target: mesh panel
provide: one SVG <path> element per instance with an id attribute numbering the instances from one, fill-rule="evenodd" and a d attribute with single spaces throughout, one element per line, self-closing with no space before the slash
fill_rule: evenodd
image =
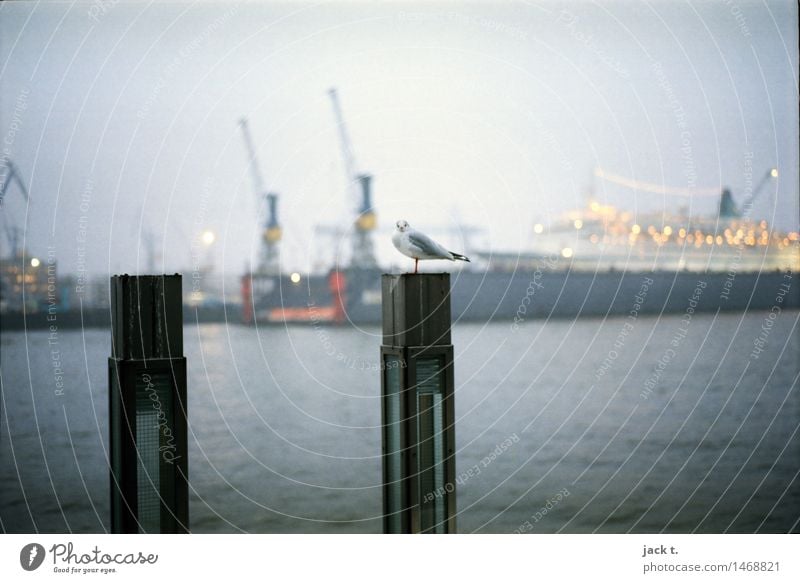
<path id="1" fill-rule="evenodd" d="M 161 524 L 161 448 L 165 443 L 165 432 L 171 432 L 172 423 L 171 418 L 171 379 L 167 373 L 137 374 L 136 399 L 136 444 L 138 453 L 137 464 L 137 502 L 140 531 L 147 533 L 159 533 Z"/>
<path id="2" fill-rule="evenodd" d="M 110 399 L 111 409 L 110 413 L 112 460 L 113 465 L 112 469 L 115 479 L 119 480 L 122 474 L 122 432 L 123 423 L 121 418 L 120 405 L 119 400 L 121 391 L 118 367 L 115 365 L 111 367 L 111 392 Z M 122 505 L 121 496 L 116 495 L 112 495 L 111 500 L 112 508 L 112 522 L 116 524 L 121 519 Z M 114 488 L 122 487 L 120 483 L 117 481 L 114 484 Z"/>
<path id="3" fill-rule="evenodd" d="M 442 357 L 418 359 L 416 366 L 418 443 L 420 470 L 419 478 L 420 528 L 421 532 L 442 533 L 446 532 L 445 516 L 448 492 L 446 490 L 444 460 L 443 412 L 442 401 L 443 384 Z"/>

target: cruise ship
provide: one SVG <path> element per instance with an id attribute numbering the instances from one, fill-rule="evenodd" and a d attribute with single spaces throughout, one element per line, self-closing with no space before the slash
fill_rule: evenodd
<path id="1" fill-rule="evenodd" d="M 782 232 L 771 227 L 766 220 L 751 218 L 752 203 L 763 183 L 739 206 L 727 188 L 718 195 L 718 211 L 711 216 L 694 216 L 687 213 L 637 213 L 592 199 L 551 224 L 533 223 L 530 249 L 507 253 L 471 251 L 481 269 L 464 269 L 453 273 L 451 302 L 454 320 L 473 321 L 506 320 L 517 322 L 533 318 L 599 316 L 629 313 L 645 281 L 649 282 L 647 297 L 635 307 L 642 313 L 679 313 L 685 311 L 690 300 L 694 311 L 769 309 L 778 304 L 783 308 L 800 308 L 800 237 L 797 232 Z M 281 324 L 294 322 L 380 323 L 380 269 L 353 267 L 316 275 L 271 275 L 247 274 L 243 279 L 244 322 Z M 764 178 L 777 177 L 777 170 L 769 169 Z"/>

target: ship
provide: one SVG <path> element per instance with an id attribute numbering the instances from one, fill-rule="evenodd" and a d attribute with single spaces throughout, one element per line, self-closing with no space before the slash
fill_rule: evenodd
<path id="1" fill-rule="evenodd" d="M 766 180 L 777 177 L 777 169 L 769 169 L 761 182 L 742 203 L 737 205 L 729 188 L 719 193 L 717 213 L 701 217 L 679 210 L 673 213 L 635 213 L 588 197 L 584 208 L 572 210 L 550 224 L 533 223 L 531 248 L 520 252 L 472 251 L 477 269 L 464 268 L 452 273 L 451 305 L 454 321 L 508 321 L 516 323 L 536 318 L 621 315 L 633 312 L 656 314 L 726 310 L 730 311 L 800 308 L 800 286 L 795 279 L 800 269 L 800 237 L 797 232 L 783 232 L 771 227 L 764 219 L 751 219 L 752 204 Z M 277 275 L 247 274 L 243 279 L 243 318 L 246 323 L 284 324 L 298 322 L 344 324 L 379 324 L 381 320 L 380 268 L 354 265 L 314 275 Z"/>

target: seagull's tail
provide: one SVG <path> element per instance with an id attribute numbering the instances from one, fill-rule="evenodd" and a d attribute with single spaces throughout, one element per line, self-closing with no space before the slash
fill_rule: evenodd
<path id="1" fill-rule="evenodd" d="M 454 259 L 455 260 L 459 260 L 467 262 L 470 262 L 470 259 L 467 257 L 458 253 L 450 252 Z"/>

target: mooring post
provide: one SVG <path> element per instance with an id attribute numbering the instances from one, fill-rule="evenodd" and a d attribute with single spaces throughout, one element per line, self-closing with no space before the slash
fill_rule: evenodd
<path id="1" fill-rule="evenodd" d="M 111 276 L 111 309 L 112 353 L 109 359 L 109 400 L 111 525 L 112 533 L 188 533 L 188 472 L 186 386 L 186 360 L 183 355 L 181 275 Z"/>
<path id="2" fill-rule="evenodd" d="M 451 343 L 450 284 L 449 273 L 435 274 L 382 275 L 383 344 L 381 348 L 382 380 L 383 515 L 385 533 L 456 533 L 456 525 L 454 391 L 453 370 L 453 347 Z"/>

